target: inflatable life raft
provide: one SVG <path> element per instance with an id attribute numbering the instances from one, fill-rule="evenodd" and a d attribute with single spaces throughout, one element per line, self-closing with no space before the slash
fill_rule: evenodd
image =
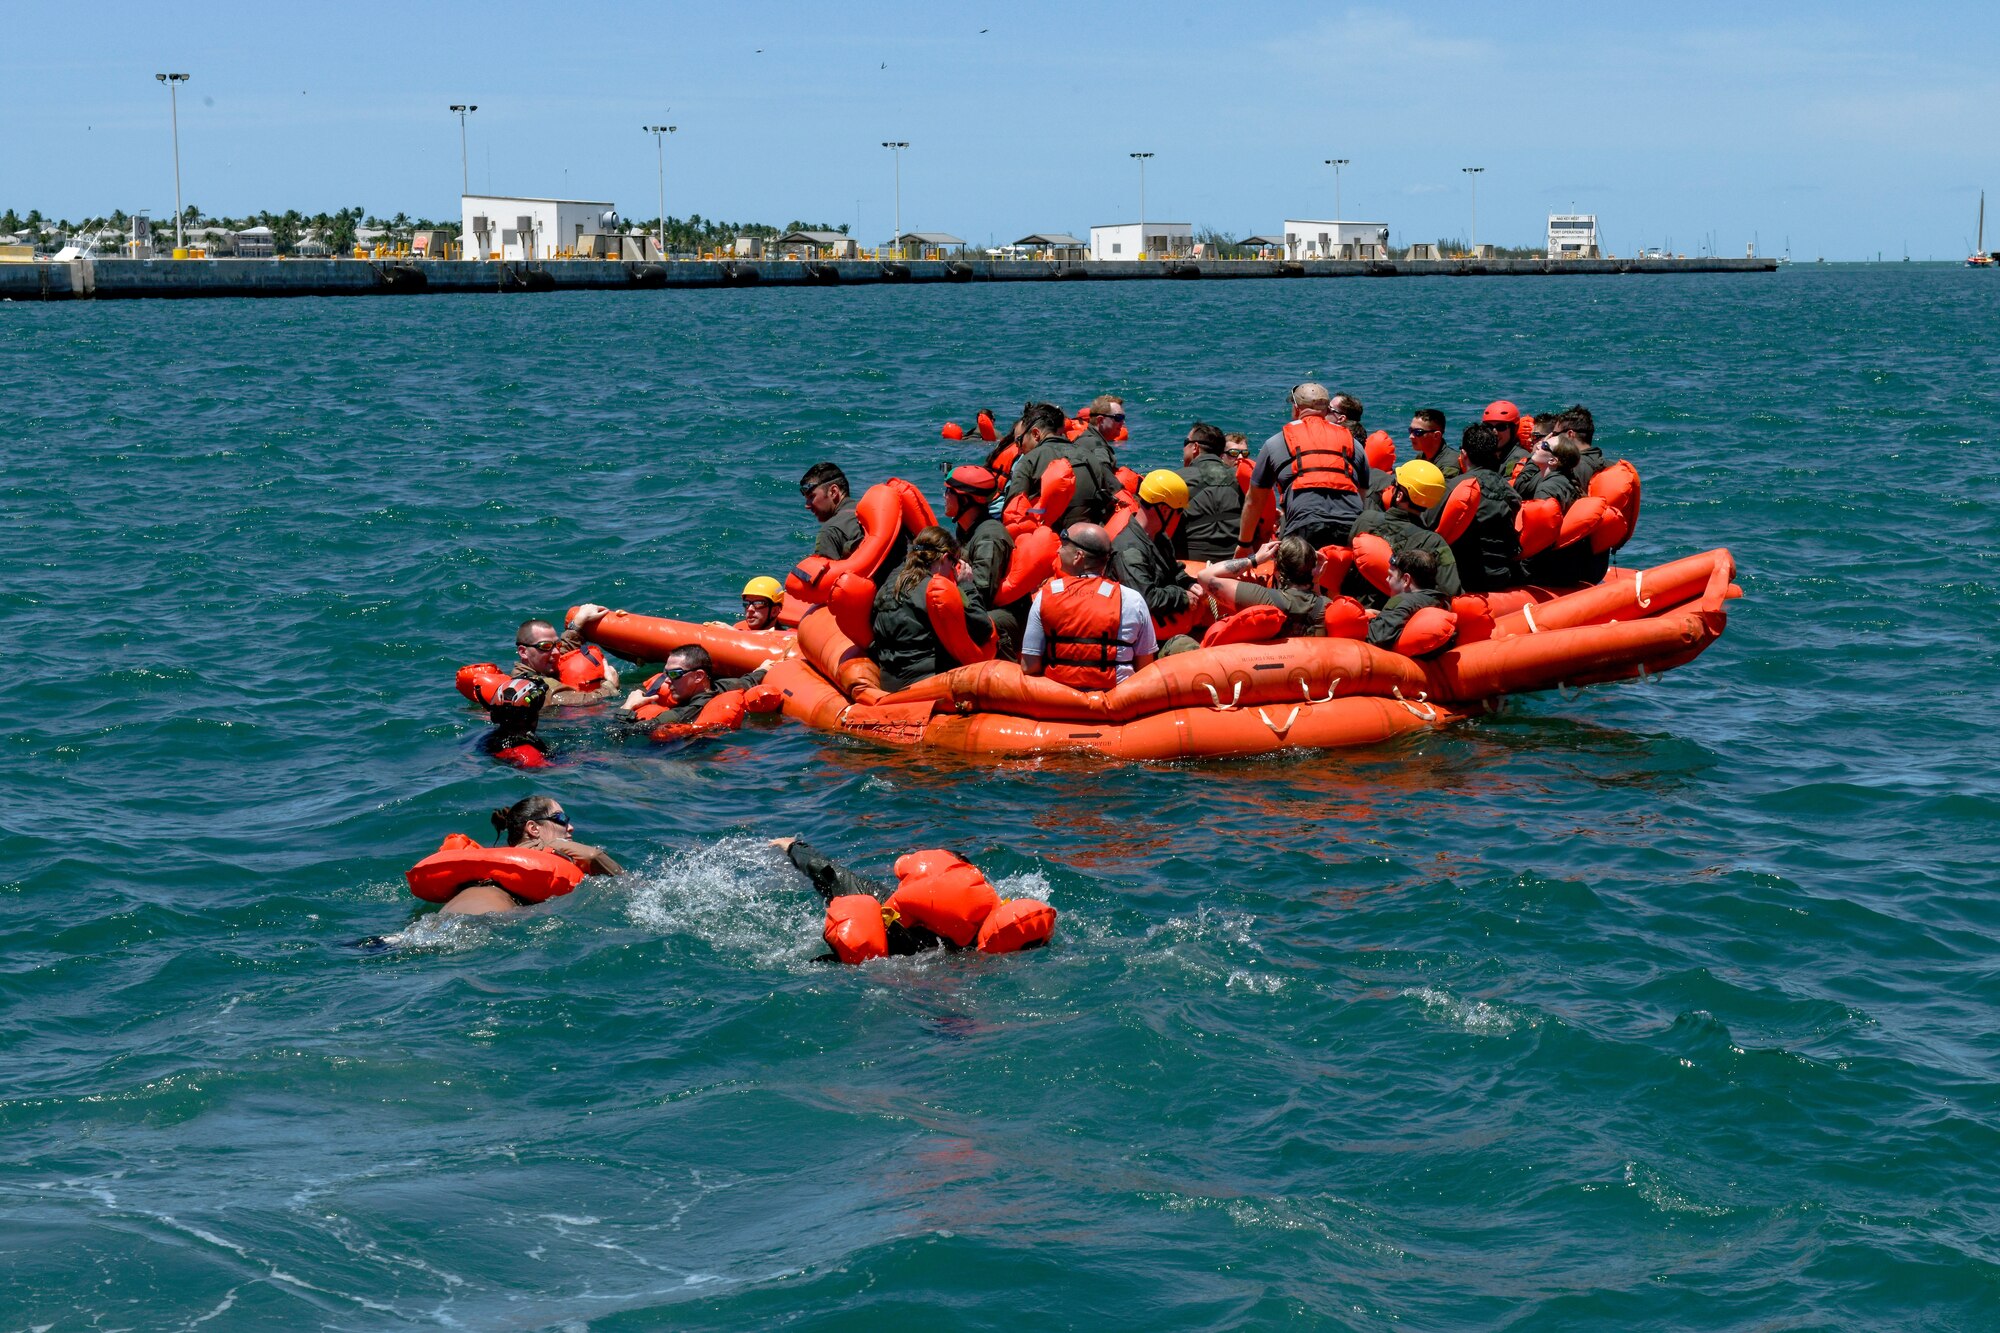
<path id="1" fill-rule="evenodd" d="M 1615 571 L 1604 583 L 1479 619 L 1461 615 L 1456 645 L 1422 662 L 1351 639 L 1309 638 L 1223 645 L 1160 659 L 1108 691 L 1079 692 L 1001 661 L 964 666 L 889 694 L 879 688 L 879 672 L 824 613 L 801 622 L 798 657 L 774 665 L 765 680 L 784 694 L 784 712 L 812 726 L 901 745 L 925 745 L 974 754 L 1079 751 L 1146 760 L 1252 755 L 1293 748 L 1336 748 L 1373 743 L 1447 725 L 1505 695 L 1644 676 L 1691 662 L 1724 631 L 1727 600 L 1738 595 L 1730 553 L 1717 550 L 1644 571 Z"/>

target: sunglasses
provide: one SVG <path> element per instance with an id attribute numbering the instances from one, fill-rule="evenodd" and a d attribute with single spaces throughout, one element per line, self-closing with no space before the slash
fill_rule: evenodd
<path id="1" fill-rule="evenodd" d="M 1125 413 L 1100 413 L 1096 415 L 1102 419 L 1122 422 L 1126 420 Z"/>
<path id="2" fill-rule="evenodd" d="M 668 681 L 677 681 L 688 675 L 700 672 L 706 669 L 702 668 L 681 667 L 677 668 L 670 667 L 662 669 L 661 676 Z"/>
<path id="3" fill-rule="evenodd" d="M 518 644 L 518 648 L 541 652 L 551 652 L 558 648 L 560 640 L 542 641 Z"/>
<path id="4" fill-rule="evenodd" d="M 1443 435 L 1442 429 L 1423 429 L 1411 427 L 1408 432 L 1411 436 L 1420 436 Z"/>
<path id="5" fill-rule="evenodd" d="M 538 818 L 537 822 L 551 823 L 566 828 L 574 828 L 573 823 L 567 815 L 561 812 L 556 813 Z"/>

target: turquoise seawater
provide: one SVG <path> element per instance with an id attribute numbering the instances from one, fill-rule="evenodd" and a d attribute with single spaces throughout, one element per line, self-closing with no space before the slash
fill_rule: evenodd
<path id="1" fill-rule="evenodd" d="M 0 1327 L 67 1329 L 715 1328 L 1990 1329 L 2000 1325 L 2000 727 L 1993 454 L 2000 437 L 1998 279 L 1956 268 L 1888 266 L 1717 276 L 1101 285 L 0 306 L 0 605 L 13 649 L 0 803 Z M 493 766 L 450 679 L 458 663 L 507 657 L 516 620 L 585 600 L 696 619 L 728 614 L 747 575 L 784 572 L 812 536 L 794 479 L 818 458 L 937 489 L 941 419 L 1123 390 L 1141 463 L 1171 463 L 1193 417 L 1263 434 L 1308 375 L 1360 395 L 1375 426 L 1435 404 L 1458 426 L 1490 397 L 1594 407 L 1605 447 L 1641 467 L 1647 506 L 1626 564 L 1729 546 L 1745 592 L 1715 648 L 1660 680 L 1513 700 L 1500 715 L 1384 749 L 1214 765 L 982 764 L 896 752 L 762 718 L 723 742 L 675 749 L 620 738 L 604 715 L 551 724 L 569 762 L 537 778 Z M 1047 951 L 820 967 L 817 899 L 762 843 L 793 832 L 874 873 L 906 849 L 945 842 L 1063 913 Z M 370 956 L 346 942 L 410 925 L 401 871 L 454 829 L 486 836 L 486 810 L 544 789 L 634 872 L 510 919 L 423 923 L 407 947 Z"/>

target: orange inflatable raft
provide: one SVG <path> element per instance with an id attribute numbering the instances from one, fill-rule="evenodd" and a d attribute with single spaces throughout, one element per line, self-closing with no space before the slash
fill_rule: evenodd
<path id="1" fill-rule="evenodd" d="M 959 667 L 890 694 L 881 690 L 879 672 L 825 611 L 807 615 L 797 631 L 797 654 L 772 666 L 765 682 L 782 693 L 785 713 L 812 726 L 902 745 L 922 744 L 971 754 L 1080 751 L 1144 760 L 1252 755 L 1290 748 L 1335 748 L 1367 744 L 1446 725 L 1505 695 L 1644 676 L 1686 664 L 1725 630 L 1727 600 L 1739 595 L 1729 552 L 1716 550 L 1645 571 L 1613 570 L 1604 583 L 1539 600 L 1533 591 L 1454 599 L 1459 641 L 1422 662 L 1354 639 L 1302 638 L 1214 646 L 1157 661 L 1108 691 L 1080 692 L 998 660 Z M 701 641 L 724 671 L 748 669 L 769 658 L 775 635 L 613 613 L 595 631 L 599 643 L 626 656 L 658 655 L 661 645 Z"/>

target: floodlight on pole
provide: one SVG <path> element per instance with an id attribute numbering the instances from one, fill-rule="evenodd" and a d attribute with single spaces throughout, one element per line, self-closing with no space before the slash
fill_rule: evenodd
<path id="1" fill-rule="evenodd" d="M 1324 159 L 1324 164 L 1333 166 L 1336 178 L 1336 199 L 1335 220 L 1340 221 L 1343 215 L 1342 210 L 1340 174 L 1340 168 L 1349 163 L 1350 159 Z"/>
<path id="2" fill-rule="evenodd" d="M 189 80 L 190 76 L 186 73 L 156 73 L 156 80 L 168 86 L 170 91 L 176 195 L 175 246 L 177 250 L 182 248 L 182 201 L 181 176 L 178 151 L 177 100 L 177 85 Z"/>
<path id="3" fill-rule="evenodd" d="M 900 152 L 910 146 L 909 141 L 883 141 L 881 146 L 891 150 L 895 160 L 895 170 L 894 239 L 897 258 L 901 259 L 903 255 L 900 219 Z"/>
<path id="4" fill-rule="evenodd" d="M 479 109 L 476 104 L 451 104 L 448 110 L 457 114 L 461 122 L 461 138 L 462 196 L 469 193 L 469 170 L 467 152 L 466 117 Z"/>
<path id="5" fill-rule="evenodd" d="M 1138 162 L 1140 182 L 1140 236 L 1139 251 L 1142 256 L 1147 252 L 1147 237 L 1145 229 L 1147 208 L 1146 206 L 1145 171 L 1146 161 L 1155 155 L 1151 152 L 1132 152 L 1127 155 Z"/>
<path id="6" fill-rule="evenodd" d="M 664 176 L 663 136 L 677 131 L 677 126 L 667 125 L 642 125 L 642 130 L 653 135 L 656 140 L 656 156 L 658 160 L 659 182 L 659 207 L 658 240 L 661 257 L 664 261 L 667 254 L 665 241 Z"/>
<path id="7" fill-rule="evenodd" d="M 1486 169 L 1482 167 L 1466 167 L 1461 170 L 1471 178 L 1471 238 L 1470 245 L 1475 252 L 1477 245 L 1476 237 L 1477 231 L 1476 193 L 1477 175 Z"/>

